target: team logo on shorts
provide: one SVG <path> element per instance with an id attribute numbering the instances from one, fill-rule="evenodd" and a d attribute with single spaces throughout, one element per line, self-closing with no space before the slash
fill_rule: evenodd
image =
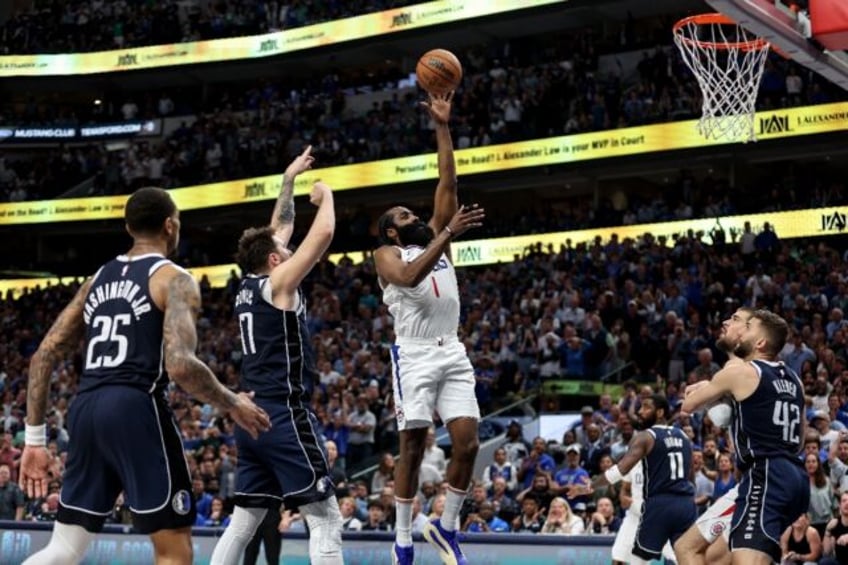
<path id="1" fill-rule="evenodd" d="M 722 521 L 714 521 L 710 527 L 711 534 L 716 537 L 721 536 L 725 529 L 725 523 Z"/>
<path id="2" fill-rule="evenodd" d="M 190 511 L 192 502 L 190 494 L 185 490 L 179 490 L 174 496 L 172 500 L 172 507 L 175 512 L 180 515 L 187 515 Z"/>

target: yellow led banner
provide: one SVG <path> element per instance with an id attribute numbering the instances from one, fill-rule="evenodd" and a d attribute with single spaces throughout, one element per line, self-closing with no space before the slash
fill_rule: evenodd
<path id="1" fill-rule="evenodd" d="M 603 158 L 620 157 L 677 149 L 687 149 L 731 143 L 727 140 L 719 141 L 705 140 L 698 133 L 695 120 L 533 140 L 455 151 L 458 174 L 466 175 L 545 165 L 573 163 Z M 295 194 L 307 194 L 313 181 L 320 179 L 338 191 L 437 179 L 438 173 L 436 153 L 312 170 L 298 177 Z M 36 223 L 121 218 L 127 196 L 113 196 L 0 204 L 0 224 Z M 761 140 L 767 140 L 848 130 L 848 104 L 844 102 L 761 113 L 756 116 Z M 275 198 L 280 189 L 281 174 L 171 190 L 178 207 L 185 210 L 232 205 Z"/>
<path id="2" fill-rule="evenodd" d="M 647 233 L 657 237 L 667 237 L 667 245 L 672 245 L 674 236 L 686 235 L 689 230 L 696 234 L 701 231 L 704 242 L 711 243 L 710 233 L 719 226 L 725 230 L 726 241 L 731 243 L 731 231 L 742 232 L 745 223 L 749 221 L 755 234 L 761 231 L 767 221 L 780 239 L 837 235 L 845 234 L 848 227 L 848 206 L 839 206 L 832 208 L 813 209 L 732 216 L 718 219 L 710 218 L 606 228 L 598 228 L 574 231 L 471 241 L 457 241 L 452 247 L 454 263 L 457 267 L 512 262 L 516 256 L 522 256 L 529 247 L 541 243 L 544 253 L 550 244 L 555 252 L 570 239 L 573 245 L 592 242 L 597 236 L 606 243 L 613 234 L 617 234 L 620 241 L 626 238 L 637 240 Z M 333 259 L 341 259 L 339 254 Z"/>
<path id="3" fill-rule="evenodd" d="M 844 235 L 848 229 L 848 205 L 836 207 L 744 215 L 625 226 L 479 240 L 459 241 L 452 245 L 453 262 L 458 267 L 513 262 L 516 256 L 521 257 L 532 246 L 541 245 L 543 254 L 547 252 L 550 245 L 555 253 L 570 240 L 572 245 L 591 242 L 598 236 L 605 242 L 614 234 L 618 235 L 619 241 L 629 238 L 637 240 L 648 232 L 656 238 L 665 237 L 667 245 L 673 245 L 673 237 L 686 235 L 689 230 L 708 243 L 712 242 L 710 232 L 719 227 L 725 231 L 727 243 L 732 243 L 731 231 L 742 232 L 745 222 L 750 222 L 753 232 L 759 233 L 767 221 L 780 239 L 823 236 Z M 205 276 L 212 287 L 224 287 L 234 271 L 238 275 L 239 269 L 234 263 L 188 269 L 199 279 Z M 15 297 L 24 289 L 62 282 L 55 278 L 0 280 L 0 296 L 11 290 Z M 357 264 L 370 257 L 371 251 L 330 254 L 329 260 L 335 264 L 345 258 Z M 75 277 L 63 277 L 64 282 L 72 282 Z"/>
<path id="4" fill-rule="evenodd" d="M 430 2 L 261 35 L 88 53 L 47 55 L 13 55 L 0 57 L 0 77 L 78 75 L 136 70 L 170 66 L 229 61 L 267 57 L 349 41 L 534 7 L 565 2 L 569 0 L 488 0 L 484 1 L 439 0 Z"/>

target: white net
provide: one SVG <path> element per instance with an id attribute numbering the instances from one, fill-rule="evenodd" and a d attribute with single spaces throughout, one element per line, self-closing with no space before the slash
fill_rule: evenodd
<path id="1" fill-rule="evenodd" d="M 691 69 L 698 81 L 702 94 L 702 116 L 698 125 L 700 133 L 706 138 L 735 140 L 745 142 L 756 140 L 755 121 L 755 108 L 757 95 L 769 49 L 769 44 L 721 15 L 716 15 L 688 18 L 674 29 L 674 39 L 687 66 Z"/>

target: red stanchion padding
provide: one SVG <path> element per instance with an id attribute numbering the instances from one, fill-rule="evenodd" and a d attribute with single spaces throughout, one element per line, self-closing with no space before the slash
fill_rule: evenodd
<path id="1" fill-rule="evenodd" d="M 848 50 L 848 3 L 844 0 L 809 0 L 809 7 L 813 38 L 830 50 Z"/>

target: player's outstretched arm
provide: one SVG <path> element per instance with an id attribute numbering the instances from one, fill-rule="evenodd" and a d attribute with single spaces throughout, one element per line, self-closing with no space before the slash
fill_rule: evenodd
<path id="1" fill-rule="evenodd" d="M 375 264 L 378 275 L 383 281 L 402 287 L 415 287 L 429 274 L 453 238 L 472 228 L 482 226 L 482 221 L 485 217 L 485 211 L 475 204 L 469 207 L 461 206 L 441 232 L 437 232 L 435 237 L 428 245 L 424 252 L 410 262 L 405 262 L 402 258 L 399 250 L 392 246 L 383 246 L 375 251 Z"/>
<path id="2" fill-rule="evenodd" d="M 271 219 L 271 226 L 275 231 L 275 235 L 280 241 L 283 246 L 287 246 L 293 233 L 293 224 L 295 216 L 294 197 L 294 183 L 296 176 L 310 169 L 315 159 L 311 155 L 312 146 L 310 144 L 299 156 L 294 159 L 284 172 L 281 190 L 275 204 Z"/>
<path id="3" fill-rule="evenodd" d="M 684 399 L 681 410 L 686 413 L 691 414 L 705 406 L 718 401 L 726 395 L 740 400 L 751 392 L 746 390 L 750 387 L 749 379 L 756 376 L 755 370 L 752 366 L 741 361 L 730 361 L 708 381 L 702 381 L 686 387 Z"/>
<path id="4" fill-rule="evenodd" d="M 293 294 L 302 281 L 327 250 L 333 239 L 335 227 L 335 221 L 334 200 L 331 188 L 324 183 L 316 182 L 313 187 L 310 197 L 311 203 L 317 206 L 318 210 L 308 233 L 292 257 L 275 267 L 270 276 L 273 297 L 276 305 L 278 293 Z"/>
<path id="5" fill-rule="evenodd" d="M 60 314 L 40 344 L 30 363 L 27 391 L 27 412 L 25 430 L 25 445 L 21 460 L 19 482 L 23 491 L 31 498 L 39 498 L 47 495 L 47 484 L 51 458 L 46 448 L 46 431 L 45 418 L 48 407 L 48 396 L 52 371 L 60 360 L 75 349 L 84 333 L 84 323 L 83 312 L 85 300 L 91 284 L 91 279 L 87 279 L 72 300 Z"/>
<path id="6" fill-rule="evenodd" d="M 223 413 L 228 414 L 254 437 L 270 428 L 270 421 L 267 414 L 250 400 L 250 395 L 243 393 L 235 394 L 222 385 L 214 374 L 196 355 L 197 341 L 196 322 L 200 307 L 200 294 L 198 286 L 193 277 L 185 272 L 175 271 L 168 283 L 167 302 L 165 307 L 164 330 L 164 344 L 165 366 L 170 377 L 181 387 L 193 396 L 212 405 Z"/>
<path id="7" fill-rule="evenodd" d="M 654 447 L 654 436 L 650 433 L 646 431 L 641 431 L 631 441 L 627 450 L 618 463 L 599 476 L 596 480 L 594 486 L 599 487 L 608 484 L 614 484 L 618 482 L 634 468 Z"/>
<path id="8" fill-rule="evenodd" d="M 581 496 L 592 494 L 594 490 L 603 486 L 620 482 L 633 468 L 640 461 L 654 448 L 654 436 L 646 431 L 642 431 L 633 437 L 629 445 L 628 450 L 622 457 L 617 464 L 609 468 L 605 473 L 601 474 L 591 483 L 568 485 L 567 490 L 567 498 L 572 499 Z"/>
<path id="9" fill-rule="evenodd" d="M 420 103 L 427 110 L 434 121 L 437 144 L 437 154 L 439 174 L 439 180 L 435 194 L 433 216 L 429 224 L 436 234 L 443 229 L 458 210 L 457 179 L 453 145 L 449 125 L 452 101 L 454 93 L 450 92 L 443 95 L 430 94 L 428 101 Z"/>

